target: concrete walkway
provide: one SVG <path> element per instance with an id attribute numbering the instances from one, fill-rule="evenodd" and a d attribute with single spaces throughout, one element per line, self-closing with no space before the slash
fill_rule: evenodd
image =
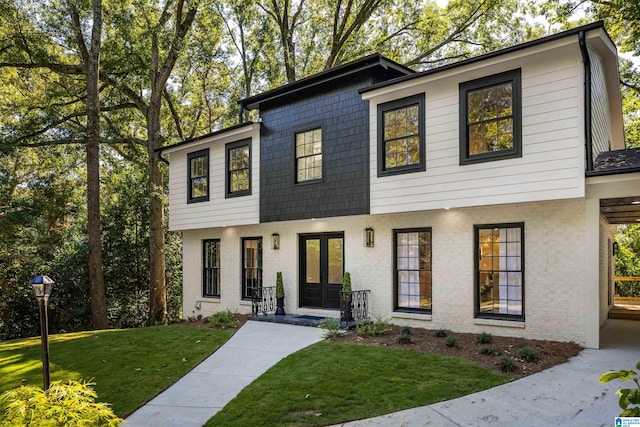
<path id="1" fill-rule="evenodd" d="M 640 322 L 624 320 L 610 320 L 601 332 L 601 350 L 583 350 L 580 355 L 561 365 L 507 384 L 460 398 L 423 407 L 416 408 L 369 419 L 341 424 L 348 427 L 398 426 L 436 426 L 440 427 L 463 426 L 615 426 L 614 418 L 621 413 L 615 391 L 622 387 L 632 387 L 630 382 L 613 381 L 609 383 L 599 383 L 598 377 L 606 371 L 634 368 L 640 357 Z"/>
<path id="2" fill-rule="evenodd" d="M 624 320 L 610 320 L 601 332 L 601 350 L 585 350 L 567 363 L 501 386 L 453 400 L 407 410 L 369 419 L 345 423 L 347 427 L 407 426 L 612 426 L 620 411 L 615 393 L 624 383 L 617 381 L 602 384 L 598 382 L 599 376 L 606 371 L 633 368 L 640 358 L 640 322 Z M 179 381 L 129 417 L 126 425 L 131 427 L 144 426 L 163 427 L 168 426 L 199 427 L 217 412 L 246 386 L 282 358 L 302 348 L 322 340 L 323 330 L 309 327 L 249 321 L 223 346 Z"/>
<path id="3" fill-rule="evenodd" d="M 235 333 L 233 337 L 209 357 L 172 386 L 128 417 L 126 427 L 152 427 L 200 427 L 230 401 L 245 387 L 281 359 L 307 346 L 322 340 L 323 329 L 289 325 L 249 321 Z"/>

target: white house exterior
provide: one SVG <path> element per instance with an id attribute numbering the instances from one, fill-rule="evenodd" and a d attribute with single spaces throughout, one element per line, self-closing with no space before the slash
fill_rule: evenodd
<path id="1" fill-rule="evenodd" d="M 283 272 L 286 310 L 290 314 L 338 317 L 337 307 L 343 274 L 350 271 L 354 290 L 368 290 L 368 314 L 386 317 L 394 323 L 428 328 L 576 342 L 593 349 L 599 347 L 599 330 L 611 306 L 614 221 L 600 206 L 605 201 L 627 204 L 640 199 L 640 171 L 635 164 L 612 168 L 597 161 L 613 152 L 625 156 L 616 49 L 600 22 L 419 74 L 375 55 L 241 101 L 242 109 L 260 109 L 261 122 L 245 123 L 162 149 L 161 154 L 170 160 L 170 229 L 183 232 L 183 316 L 206 315 L 228 309 L 251 313 L 250 286 L 274 286 L 277 271 Z"/>

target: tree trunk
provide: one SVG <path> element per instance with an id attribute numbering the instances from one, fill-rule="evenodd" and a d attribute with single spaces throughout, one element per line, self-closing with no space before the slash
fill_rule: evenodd
<path id="1" fill-rule="evenodd" d="M 149 221 L 150 221 L 149 240 L 150 249 L 149 262 L 150 290 L 150 302 L 149 321 L 151 325 L 162 324 L 167 324 L 166 279 L 165 280 L 164 233 L 163 178 L 158 158 L 154 150 L 161 147 L 160 124 L 160 98 L 153 93 L 151 97 L 147 118 L 148 128 L 148 141 L 147 148 L 149 159 L 149 178 L 152 186 L 151 191 Z"/>
<path id="2" fill-rule="evenodd" d="M 99 161 L 100 129 L 99 68 L 102 28 L 102 0 L 93 0 L 92 4 L 93 20 L 93 27 L 91 33 L 90 49 L 87 49 L 82 30 L 78 11 L 74 5 L 70 3 L 70 11 L 73 28 L 85 70 L 87 93 L 87 131 L 89 135 L 86 146 L 87 178 L 88 243 L 89 247 L 88 260 L 90 291 L 92 328 L 97 329 L 107 329 L 108 323 L 101 243 L 100 194 L 100 165 Z"/>

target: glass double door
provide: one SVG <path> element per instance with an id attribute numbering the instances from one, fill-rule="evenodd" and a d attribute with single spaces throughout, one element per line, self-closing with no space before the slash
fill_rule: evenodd
<path id="1" fill-rule="evenodd" d="M 344 233 L 305 234 L 300 236 L 300 301 L 300 306 L 330 309 L 339 309 L 340 297 L 339 293 L 342 287 L 344 268 Z"/>

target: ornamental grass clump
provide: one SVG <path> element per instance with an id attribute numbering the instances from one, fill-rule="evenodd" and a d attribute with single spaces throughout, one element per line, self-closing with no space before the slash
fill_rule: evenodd
<path id="1" fill-rule="evenodd" d="M 518 349 L 517 352 L 518 357 L 526 362 L 532 363 L 537 362 L 540 358 L 539 354 L 534 348 L 529 346 L 525 346 Z"/>
<path id="2" fill-rule="evenodd" d="M 405 327 L 402 327 L 400 336 L 398 338 L 398 343 L 401 344 L 411 344 L 413 341 L 411 337 L 411 328 L 407 326 L 403 326 Z"/>

